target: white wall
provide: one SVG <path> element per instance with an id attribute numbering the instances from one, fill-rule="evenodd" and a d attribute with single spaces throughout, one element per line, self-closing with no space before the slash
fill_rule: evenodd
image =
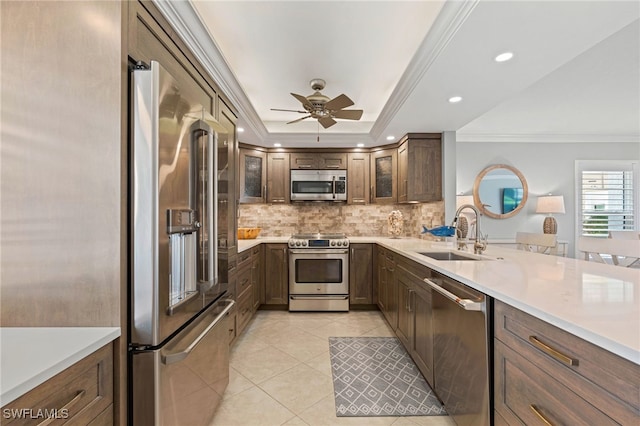
<path id="1" fill-rule="evenodd" d="M 456 194 L 460 193 L 471 194 L 476 175 L 486 167 L 495 164 L 508 164 L 520 170 L 526 178 L 529 189 L 529 199 L 521 212 L 511 218 L 499 220 L 483 216 L 481 220 L 481 231 L 489 235 L 489 239 L 514 239 L 516 231 L 541 232 L 544 215 L 534 213 L 537 196 L 550 193 L 564 196 L 566 213 L 562 215 L 555 215 L 558 223 L 558 239 L 569 241 L 569 256 L 573 257 L 574 249 L 575 211 L 575 160 L 620 160 L 640 158 L 640 143 L 541 143 L 519 142 L 467 142 L 457 141 L 456 146 Z M 447 193 L 446 198 L 456 195 Z"/>

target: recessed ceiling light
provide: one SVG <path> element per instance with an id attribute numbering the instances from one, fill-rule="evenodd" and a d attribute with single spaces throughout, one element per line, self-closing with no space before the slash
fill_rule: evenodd
<path id="1" fill-rule="evenodd" d="M 462 99 L 462 97 L 458 96 L 454 96 L 448 99 L 450 100 L 447 100 L 451 103 L 457 103 L 461 101 Z"/>
<path id="2" fill-rule="evenodd" d="M 274 147 L 281 147 L 282 146 L 281 143 L 274 143 Z"/>
<path id="3" fill-rule="evenodd" d="M 238 127 L 237 130 L 239 132 L 244 132 L 245 129 L 242 127 Z"/>
<path id="4" fill-rule="evenodd" d="M 497 62 L 505 62 L 513 58 L 513 56 L 514 56 L 512 52 L 505 52 L 496 56 L 494 59 Z"/>
<path id="5" fill-rule="evenodd" d="M 395 136 L 391 135 L 390 135 L 385 138 L 389 141 L 391 141 L 395 139 Z"/>
<path id="6" fill-rule="evenodd" d="M 357 147 L 364 147 L 365 146 L 364 143 L 359 143 L 358 142 Z"/>

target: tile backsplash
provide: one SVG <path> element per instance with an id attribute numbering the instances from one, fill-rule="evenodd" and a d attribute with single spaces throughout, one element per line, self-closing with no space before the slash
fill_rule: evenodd
<path id="1" fill-rule="evenodd" d="M 345 233 L 349 236 L 389 236 L 387 218 L 391 211 L 398 210 L 402 213 L 404 219 L 403 236 L 419 237 L 422 223 L 428 227 L 444 225 L 444 202 L 440 202 L 416 204 L 383 205 L 371 204 L 367 205 L 325 204 L 314 203 L 296 204 L 240 204 L 239 227 L 258 227 L 262 228 L 260 236 L 289 236 L 296 233 L 306 232 Z"/>

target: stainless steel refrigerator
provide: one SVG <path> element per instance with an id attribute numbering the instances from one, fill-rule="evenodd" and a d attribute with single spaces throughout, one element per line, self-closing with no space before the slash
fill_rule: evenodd
<path id="1" fill-rule="evenodd" d="M 131 264 L 129 342 L 130 382 L 130 422 L 135 425 L 208 425 L 228 383 L 229 371 L 229 314 L 234 302 L 226 299 L 226 285 L 218 280 L 217 189 L 217 134 L 225 131 L 205 110 L 191 87 L 177 81 L 158 62 L 152 61 L 148 67 L 141 63 L 132 74 L 132 131 L 130 181 Z"/>

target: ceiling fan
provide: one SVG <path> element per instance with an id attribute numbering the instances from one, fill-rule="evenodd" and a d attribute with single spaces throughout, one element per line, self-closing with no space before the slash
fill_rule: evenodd
<path id="1" fill-rule="evenodd" d="M 291 95 L 300 101 L 304 110 L 270 109 L 276 111 L 284 111 L 302 113 L 308 115 L 286 123 L 290 124 L 298 122 L 308 118 L 315 118 L 324 128 L 328 128 L 337 123 L 335 119 L 359 120 L 363 114 L 363 110 L 345 110 L 345 108 L 355 104 L 348 96 L 342 94 L 332 99 L 320 93 L 320 90 L 324 89 L 326 82 L 321 79 L 314 79 L 310 81 L 311 88 L 315 91 L 312 95 L 304 96 L 293 93 Z"/>

